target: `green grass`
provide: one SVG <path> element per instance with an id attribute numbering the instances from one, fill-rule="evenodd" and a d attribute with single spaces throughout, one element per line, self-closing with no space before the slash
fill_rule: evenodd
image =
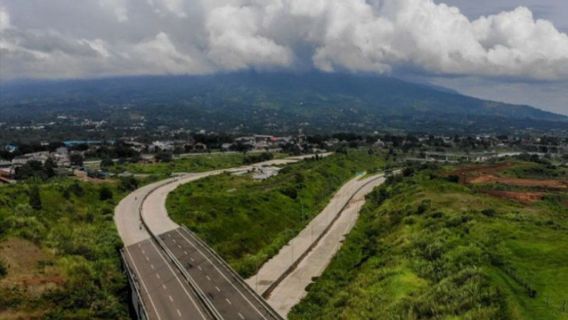
<path id="1" fill-rule="evenodd" d="M 202 237 L 243 276 L 250 276 L 306 225 L 309 220 L 323 209 L 334 192 L 345 182 L 360 172 L 375 170 L 384 164 L 382 156 L 378 155 L 369 156 L 366 150 L 352 150 L 348 155 L 338 154 L 323 159 L 305 161 L 285 167 L 278 175 L 263 181 L 256 181 L 247 176 L 234 176 L 227 174 L 208 178 L 182 186 L 169 195 L 167 202 L 168 212 L 176 222 L 186 225 Z"/>
<path id="2" fill-rule="evenodd" d="M 114 207 L 125 192 L 120 190 L 115 182 L 98 185 L 80 182 L 70 179 L 55 179 L 48 182 L 28 182 L 0 187 L 0 245 L 12 239 L 26 239 L 52 258 L 39 262 L 38 266 L 26 265 L 31 270 L 11 270 L 41 277 L 49 272 L 60 275 L 64 282 L 38 295 L 21 283 L 5 283 L 0 286 L 0 311 L 20 312 L 30 318 L 36 317 L 43 319 L 129 319 L 127 304 L 128 298 L 127 281 L 122 271 L 118 250 L 122 245 L 115 228 L 113 217 Z M 30 191 L 36 187 L 40 189 L 41 209 L 34 209 L 28 204 Z M 104 188 L 111 190 L 113 194 L 111 199 L 100 201 L 100 191 Z M 27 257 L 17 255 L 15 259 L 26 259 Z M 7 277 L 11 277 L 9 268 Z"/>
<path id="3" fill-rule="evenodd" d="M 111 172 L 119 173 L 125 171 L 136 174 L 141 174 L 156 175 L 162 177 L 171 175 L 172 173 L 181 172 L 199 172 L 223 168 L 228 168 L 243 165 L 245 157 L 242 153 L 230 153 L 228 154 L 221 154 L 199 155 L 191 156 L 184 158 L 172 160 L 171 162 L 163 163 L 156 163 L 148 164 L 138 163 L 118 164 L 111 168 Z"/>
<path id="4" fill-rule="evenodd" d="M 568 319 L 568 208 L 550 199 L 529 206 L 492 197 L 440 177 L 438 169 L 429 169 L 388 184 L 371 193 L 358 222 L 339 252 L 323 275 L 309 287 L 308 296 L 288 315 L 290 319 Z M 491 207 L 495 214 L 482 212 Z M 537 293 L 533 298 L 529 293 L 529 288 Z"/>

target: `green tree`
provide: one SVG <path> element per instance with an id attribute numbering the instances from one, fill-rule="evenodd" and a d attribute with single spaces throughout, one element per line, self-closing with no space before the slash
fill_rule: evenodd
<path id="1" fill-rule="evenodd" d="M 71 154 L 70 159 L 71 164 L 75 166 L 83 166 L 84 159 L 82 155 L 80 154 Z"/>

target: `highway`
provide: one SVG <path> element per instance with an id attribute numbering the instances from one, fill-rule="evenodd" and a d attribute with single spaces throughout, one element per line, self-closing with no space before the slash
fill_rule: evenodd
<path id="1" fill-rule="evenodd" d="M 147 185 L 133 192 L 123 199 L 116 208 L 114 219 L 120 236 L 124 244 L 123 255 L 127 268 L 131 272 L 142 301 L 144 311 L 149 319 L 163 320 L 168 319 L 282 319 L 279 315 L 258 295 L 214 252 L 202 241 L 190 231 L 179 226 L 169 218 L 165 205 L 167 195 L 179 185 L 225 172 L 247 171 L 259 166 L 281 165 L 300 161 L 308 156 L 268 161 L 252 165 L 224 170 L 216 170 L 202 173 L 188 174 Z"/>
<path id="2" fill-rule="evenodd" d="M 209 313 L 205 305 L 200 302 L 199 299 L 185 280 L 181 273 L 171 264 L 153 240 L 148 239 L 125 248 L 125 253 L 128 265 L 135 271 L 140 282 L 142 294 L 142 298 L 148 312 L 149 319 L 214 319 Z"/>

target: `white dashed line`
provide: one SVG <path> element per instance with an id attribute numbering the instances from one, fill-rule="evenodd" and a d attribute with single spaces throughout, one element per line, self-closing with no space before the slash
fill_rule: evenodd
<path id="1" fill-rule="evenodd" d="M 157 273 L 156 275 L 157 279 L 160 279 L 160 275 Z"/>
<path id="2" fill-rule="evenodd" d="M 150 260 L 146 255 L 145 259 L 149 262 Z"/>
<path id="3" fill-rule="evenodd" d="M 191 261 L 194 262 L 194 258 L 190 258 Z"/>
<path id="4" fill-rule="evenodd" d="M 174 301 L 172 296 L 170 294 L 168 297 L 171 302 L 173 302 Z"/>
<path id="5" fill-rule="evenodd" d="M 188 252 L 186 251 L 183 252 L 185 253 L 183 254 L 188 255 Z"/>
<path id="6" fill-rule="evenodd" d="M 167 286 L 164 284 L 162 284 L 163 289 L 166 290 L 167 290 Z"/>
<path id="7" fill-rule="evenodd" d="M 220 288 L 216 286 L 215 285 L 215 289 L 219 292 L 221 292 Z"/>
<path id="8" fill-rule="evenodd" d="M 202 271 L 202 267 L 200 266 L 198 266 L 198 268 L 201 272 Z"/>
<path id="9" fill-rule="evenodd" d="M 182 317 L 182 315 L 179 309 L 176 309 L 177 313 L 179 317 Z"/>
<path id="10" fill-rule="evenodd" d="M 206 277 L 208 281 L 211 281 L 211 278 L 207 275 Z"/>
<path id="11" fill-rule="evenodd" d="M 239 318 L 243 319 L 244 320 L 245 319 L 244 316 L 240 313 L 238 313 Z"/>
<path id="12" fill-rule="evenodd" d="M 227 298 L 224 299 L 228 302 L 228 303 L 232 305 L 231 301 Z"/>
<path id="13" fill-rule="evenodd" d="M 154 270 L 155 268 L 153 264 L 150 264 L 151 269 Z"/>

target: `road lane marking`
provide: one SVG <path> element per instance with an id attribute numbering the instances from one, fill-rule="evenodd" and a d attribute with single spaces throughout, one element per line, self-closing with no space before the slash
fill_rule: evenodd
<path id="1" fill-rule="evenodd" d="M 179 317 L 182 317 L 182 315 L 179 309 L 176 309 L 177 313 Z"/>
<path id="2" fill-rule="evenodd" d="M 243 320 L 246 318 L 240 313 L 238 313 L 239 318 L 243 319 Z"/>
<path id="3" fill-rule="evenodd" d="M 202 271 L 202 267 L 200 266 L 198 266 L 198 268 L 201 272 Z"/>
<path id="4" fill-rule="evenodd" d="M 156 275 L 157 279 L 161 279 L 159 274 L 157 272 Z"/>
<path id="5" fill-rule="evenodd" d="M 173 303 L 174 300 L 172 296 L 170 294 L 168 297 L 171 302 Z"/>
<path id="6" fill-rule="evenodd" d="M 162 288 L 165 290 L 167 290 L 167 286 L 164 284 L 162 284 Z"/>
<path id="7" fill-rule="evenodd" d="M 188 252 L 186 251 L 183 252 L 185 253 L 183 254 L 188 255 Z"/>
<path id="8" fill-rule="evenodd" d="M 220 288 L 216 286 L 215 285 L 215 289 L 219 292 L 221 292 Z"/>
<path id="9" fill-rule="evenodd" d="M 182 288 L 183 290 L 189 298 L 192 303 L 199 313 L 201 317 L 201 319 L 207 319 L 204 315 L 201 309 L 193 298 L 187 290 L 180 279 L 179 279 L 178 275 L 172 268 L 158 248 L 154 242 L 152 240 L 151 244 L 155 249 L 168 268 L 174 276 Z"/>
<path id="10" fill-rule="evenodd" d="M 268 319 L 260 311 L 235 285 L 206 255 L 202 251 L 183 234 L 179 231 L 181 229 L 179 228 L 175 230 L 175 231 L 202 255 L 215 269 L 234 289 L 234 290 L 238 292 L 244 300 L 248 302 L 251 307 L 260 315 L 262 319 Z M 193 237 L 194 236 L 188 233 L 189 235 Z"/>
<path id="11" fill-rule="evenodd" d="M 153 264 L 150 264 L 151 269 L 154 270 L 155 270 L 155 268 Z"/>
<path id="12" fill-rule="evenodd" d="M 135 271 L 139 276 L 140 282 L 149 300 L 151 305 L 154 310 L 154 312 L 159 320 L 161 320 L 161 318 L 154 303 L 150 294 L 147 288 L 144 280 L 140 275 L 141 275 L 137 267 L 131 254 L 127 248 L 125 248 L 125 250 L 129 257 L 132 262 Z"/>
<path id="13" fill-rule="evenodd" d="M 208 281 L 211 281 L 211 278 L 207 275 L 206 277 Z"/>
<path id="14" fill-rule="evenodd" d="M 232 305 L 231 301 L 227 298 L 224 299 L 228 302 L 228 304 Z"/>

